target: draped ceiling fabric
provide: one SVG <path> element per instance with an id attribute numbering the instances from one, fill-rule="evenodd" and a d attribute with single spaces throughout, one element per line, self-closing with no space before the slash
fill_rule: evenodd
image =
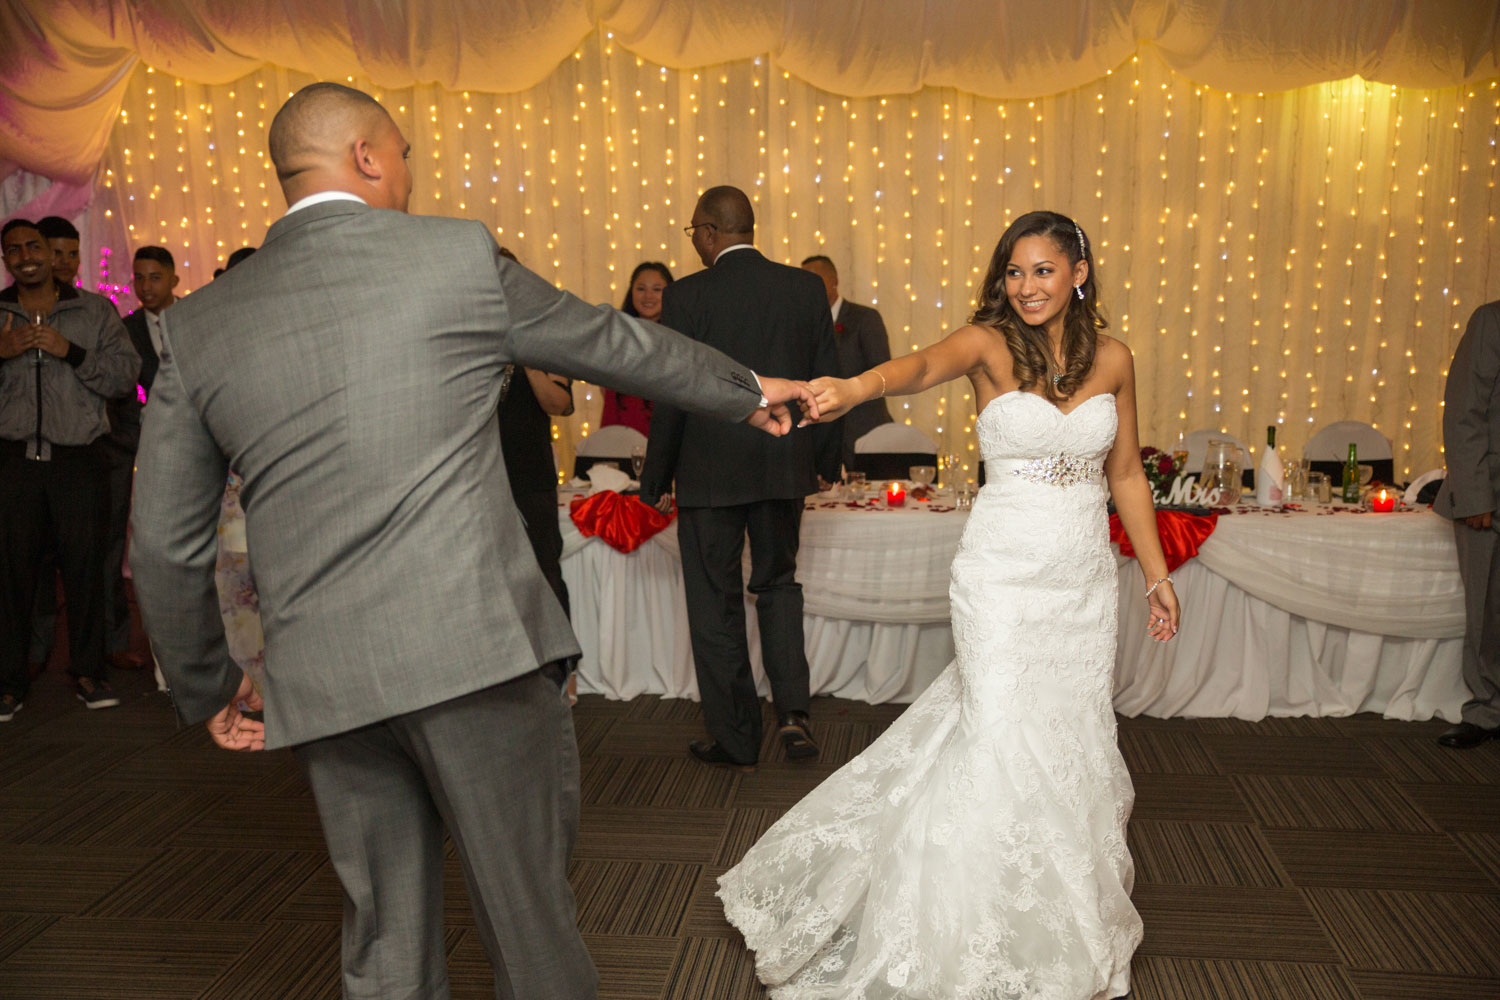
<path id="1" fill-rule="evenodd" d="M 1136 350 L 1143 441 L 1167 446 L 1179 431 L 1212 426 L 1258 442 L 1267 423 L 1283 423 L 1282 449 L 1293 456 L 1313 428 L 1343 417 L 1372 421 L 1395 441 L 1398 475 L 1438 466 L 1443 372 L 1469 310 L 1500 295 L 1500 255 L 1493 254 L 1500 108 L 1500 2 L 1468 0 L 1199 0 L 880 0 L 844 5 L 801 0 L 495 0 L 489 3 L 167 2 L 0 0 L 0 161 L 60 180 L 100 179 L 91 229 L 117 283 L 132 246 L 157 242 L 176 251 L 190 291 L 237 245 L 258 243 L 284 206 L 264 154 L 264 130 L 283 97 L 311 79 L 345 78 L 382 98 L 413 144 L 414 211 L 482 218 L 532 269 L 592 300 L 618 303 L 637 260 L 664 259 L 679 276 L 698 267 L 681 232 L 698 191 L 713 183 L 739 183 L 756 199 L 761 247 L 782 261 L 826 251 L 839 263 L 847 296 L 881 308 L 897 353 L 928 344 L 964 321 L 992 246 L 1008 220 L 1035 206 L 1074 213 L 1092 235 L 1111 330 Z M 959 384 L 899 401 L 893 411 L 972 458 L 973 403 Z M 561 457 L 598 420 L 598 390 L 580 388 L 580 414 L 558 424 Z"/>

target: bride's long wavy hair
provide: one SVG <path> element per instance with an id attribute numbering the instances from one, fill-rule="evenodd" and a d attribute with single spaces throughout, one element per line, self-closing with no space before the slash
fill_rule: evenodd
<path id="1" fill-rule="evenodd" d="M 1050 211 L 1033 211 L 1018 218 L 1006 229 L 999 241 L 977 295 L 976 309 L 969 322 L 990 327 L 1002 333 L 1014 360 L 1013 371 L 1024 391 L 1040 384 L 1046 397 L 1055 403 L 1076 393 L 1092 368 L 1098 343 L 1098 332 L 1108 327 L 1097 303 L 1095 263 L 1088 238 L 1072 218 Z M 1064 362 L 1060 380 L 1054 385 L 1052 378 L 1055 370 L 1044 327 L 1028 325 L 1014 310 L 1005 289 L 1005 271 L 1021 238 L 1045 235 L 1074 266 L 1081 260 L 1088 262 L 1088 273 L 1082 287 L 1083 297 L 1069 296 L 1064 319 L 1063 348 Z"/>

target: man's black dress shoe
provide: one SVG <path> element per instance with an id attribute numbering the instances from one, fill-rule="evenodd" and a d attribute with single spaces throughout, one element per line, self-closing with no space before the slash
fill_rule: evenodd
<path id="1" fill-rule="evenodd" d="M 745 773 L 753 773 L 756 769 L 756 761 L 744 762 L 733 759 L 715 740 L 692 741 L 689 745 L 689 752 L 700 762 L 713 766 L 724 767 Z"/>
<path id="2" fill-rule="evenodd" d="M 778 733 L 782 741 L 788 759 L 815 759 L 821 751 L 810 735 L 810 721 L 805 713 L 791 712 L 780 715 Z"/>
<path id="3" fill-rule="evenodd" d="M 1438 737 L 1437 742 L 1442 746 L 1458 749 L 1473 749 L 1489 739 L 1500 739 L 1500 727 L 1487 728 L 1466 722 L 1461 722 L 1446 731 Z"/>

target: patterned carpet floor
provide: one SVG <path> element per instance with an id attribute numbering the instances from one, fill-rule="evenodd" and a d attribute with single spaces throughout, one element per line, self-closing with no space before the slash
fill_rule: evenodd
<path id="1" fill-rule="evenodd" d="M 1139 796 L 1129 832 L 1147 938 L 1135 958 L 1132 1000 L 1496 1000 L 1500 995 L 1500 741 L 1466 753 L 1444 750 L 1433 742 L 1443 723 L 1400 723 L 1364 716 L 1345 719 L 1121 720 L 1121 744 Z M 201 728 L 178 729 L 168 702 L 142 673 L 114 675 L 123 707 L 88 713 L 55 666 L 37 681 L 23 711 L 0 731 L 0 998 L 20 1000 L 291 1000 L 338 997 L 339 893 L 303 779 L 288 753 L 231 754 L 212 748 Z M 724 921 L 712 892 L 714 881 L 783 810 L 877 736 L 902 708 L 816 698 L 811 717 L 825 755 L 814 765 L 787 762 L 771 742 L 756 774 L 734 774 L 702 767 L 686 757 L 685 745 L 702 732 L 696 703 L 645 698 L 626 703 L 585 696 L 575 711 L 582 760 L 583 830 L 571 873 L 583 932 L 601 973 L 604 1000 L 731 1000 L 764 996 L 739 936 Z M 447 880 L 448 952 L 455 999 L 495 995 L 457 867 L 450 861 Z"/>

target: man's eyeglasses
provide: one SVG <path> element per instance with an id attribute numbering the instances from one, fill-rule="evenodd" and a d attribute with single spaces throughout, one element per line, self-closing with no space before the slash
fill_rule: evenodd
<path id="1" fill-rule="evenodd" d="M 695 225 L 684 227 L 684 232 L 690 236 L 693 236 L 695 230 L 699 228 L 708 228 L 711 230 L 717 230 L 716 224 L 709 222 Z"/>

